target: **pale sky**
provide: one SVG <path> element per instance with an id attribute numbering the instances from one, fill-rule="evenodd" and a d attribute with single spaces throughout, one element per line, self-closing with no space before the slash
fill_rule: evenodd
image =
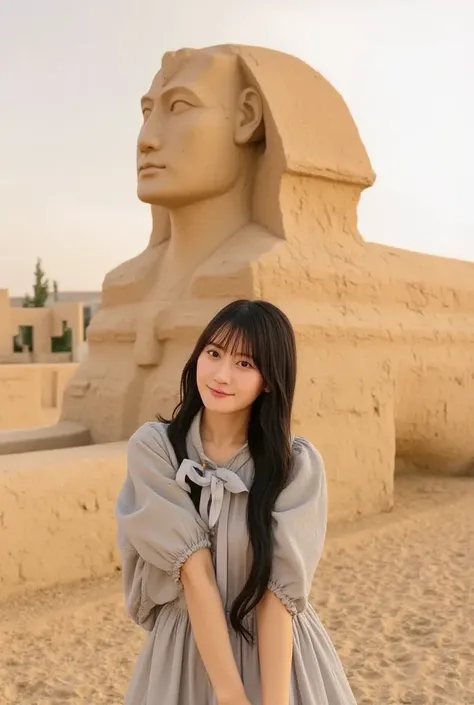
<path id="1" fill-rule="evenodd" d="M 48 276 L 59 281 L 60 290 L 99 290 L 105 272 L 144 248 L 150 232 L 149 209 L 136 199 L 135 144 L 140 123 L 139 98 L 148 87 L 165 50 L 233 42 L 265 46 L 295 54 L 321 72 L 342 93 L 356 121 L 378 177 L 374 187 L 365 192 L 359 211 L 360 230 L 366 239 L 439 255 L 474 260 L 474 214 L 472 191 L 474 184 L 474 0 L 237 0 L 4 0 L 0 2 L 0 288 L 9 288 L 12 295 L 21 295 L 30 289 L 36 256 L 41 256 Z"/>

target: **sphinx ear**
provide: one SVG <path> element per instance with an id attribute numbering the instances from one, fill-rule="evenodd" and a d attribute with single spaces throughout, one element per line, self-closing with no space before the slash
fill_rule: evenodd
<path id="1" fill-rule="evenodd" d="M 235 121 L 234 137 L 236 144 L 241 145 L 260 140 L 263 123 L 263 109 L 262 98 L 256 89 L 250 87 L 243 90 L 239 96 Z"/>

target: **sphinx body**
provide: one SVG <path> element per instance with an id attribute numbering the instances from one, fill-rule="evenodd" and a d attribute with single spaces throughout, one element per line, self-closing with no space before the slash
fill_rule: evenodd
<path id="1" fill-rule="evenodd" d="M 138 141 L 138 165 L 155 162 L 138 173 L 138 195 L 152 207 L 153 230 L 147 249 L 105 276 L 102 307 L 89 328 L 89 356 L 66 390 L 62 418 L 86 425 L 96 443 L 128 438 L 140 424 L 160 413 L 168 416 L 176 403 L 180 371 L 200 330 L 220 307 L 234 298 L 266 298 L 286 311 L 295 326 L 299 347 L 299 378 L 294 419 L 296 432 L 309 437 L 321 450 L 327 461 L 331 516 L 335 518 L 391 508 L 396 457 L 420 467 L 454 473 L 465 472 L 474 457 L 474 440 L 468 425 L 474 411 L 474 265 L 367 244 L 357 230 L 357 207 L 362 191 L 373 184 L 375 175 L 345 101 L 323 77 L 298 59 L 265 49 L 229 46 L 168 54 L 144 101 L 144 125 Z M 151 116 L 149 96 L 160 102 L 160 112 Z M 172 115 L 167 123 L 163 116 L 166 108 Z"/>

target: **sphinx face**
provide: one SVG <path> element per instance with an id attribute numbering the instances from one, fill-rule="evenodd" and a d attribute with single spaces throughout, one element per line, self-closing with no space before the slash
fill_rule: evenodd
<path id="1" fill-rule="evenodd" d="M 235 142 L 235 118 L 241 86 L 236 58 L 197 51 L 177 66 L 170 77 L 161 70 L 154 79 L 149 91 L 142 99 L 143 122 L 137 144 L 138 196 L 143 202 L 164 206 L 170 210 L 222 195 L 230 190 L 242 175 L 242 147 Z"/>

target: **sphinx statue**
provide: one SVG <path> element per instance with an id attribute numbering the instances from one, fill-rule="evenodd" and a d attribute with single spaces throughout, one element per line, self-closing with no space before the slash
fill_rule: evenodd
<path id="1" fill-rule="evenodd" d="M 144 421 L 171 413 L 176 402 L 180 371 L 198 334 L 216 311 L 233 298 L 266 298 L 283 308 L 294 324 L 299 346 L 299 374 L 294 417 L 295 429 L 319 445 L 327 461 L 334 517 L 387 509 L 392 506 L 395 459 L 440 472 L 464 473 L 474 458 L 474 441 L 469 422 L 474 416 L 474 264 L 410 253 L 365 242 L 357 228 L 357 207 L 363 190 L 373 185 L 375 176 L 352 116 L 339 93 L 318 73 L 297 58 L 259 47 L 220 46 L 165 54 L 162 65 L 142 101 L 143 122 L 137 144 L 138 198 L 151 206 L 152 232 L 145 250 L 107 274 L 103 283 L 102 305 L 88 329 L 89 354 L 66 389 L 60 423 L 87 432 L 94 444 L 125 439 Z"/>
<path id="2" fill-rule="evenodd" d="M 324 179 L 328 184 L 343 183 L 355 197 L 375 179 L 352 118 L 339 95 L 323 78 L 294 57 L 263 49 L 227 46 L 198 50 L 184 50 L 164 55 L 162 67 L 142 101 L 144 120 L 137 144 L 138 197 L 152 207 L 153 229 L 148 247 L 139 255 L 108 274 L 104 282 L 102 307 L 89 328 L 90 356 L 67 391 L 63 417 L 88 423 L 97 442 L 127 437 L 140 422 L 158 409 L 169 413 L 176 399 L 176 374 L 195 335 L 215 309 L 236 296 L 262 297 L 262 283 L 272 298 L 279 289 L 278 270 L 286 256 L 295 259 L 288 242 L 301 234 L 290 225 L 298 182 L 307 177 Z M 284 70 L 301 105 L 288 102 L 281 92 L 280 71 Z M 294 273 L 290 264 L 288 284 L 281 293 L 291 297 Z M 308 92 L 316 79 L 318 86 L 311 97 Z M 295 130 L 294 115 L 298 115 L 300 123 Z M 338 114 L 338 125 L 331 117 Z"/>

